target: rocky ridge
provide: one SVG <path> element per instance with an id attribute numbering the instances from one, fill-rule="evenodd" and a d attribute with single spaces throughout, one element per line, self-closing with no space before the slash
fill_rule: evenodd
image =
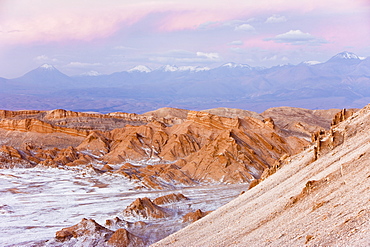
<path id="1" fill-rule="evenodd" d="M 271 166 L 284 155 L 292 155 L 301 151 L 309 142 L 294 136 L 281 136 L 279 128 L 275 126 L 271 118 L 263 120 L 251 117 L 237 118 L 231 118 L 223 117 L 204 112 L 187 111 L 187 119 L 176 118 L 168 118 L 119 113 L 107 114 L 80 113 L 61 110 L 55 110 L 50 112 L 32 111 L 13 112 L 7 111 L 1 111 L 0 129 L 8 138 L 2 140 L 4 157 L 2 167 L 10 167 L 14 164 L 23 164 L 28 167 L 39 165 L 56 167 L 101 164 L 95 167 L 103 172 L 113 172 L 124 176 L 148 188 L 161 189 L 178 184 L 190 185 L 199 183 L 216 182 L 230 183 L 249 182 L 260 177 L 263 171 Z M 39 137 L 45 134 L 55 137 L 62 137 L 53 148 L 51 142 Z M 113 168 L 107 170 L 103 169 L 104 165 Z M 111 130 L 106 125 L 118 127 Z M 116 165 L 121 166 L 113 170 Z M 83 124 L 83 128 L 78 127 Z"/>
<path id="2" fill-rule="evenodd" d="M 312 137 L 313 141 L 312 146 L 301 153 L 292 157 L 272 174 L 257 185 L 226 205 L 176 233 L 160 241 L 152 246 L 266 246 L 367 246 L 370 240 L 368 232 L 369 228 L 369 180 L 370 176 L 369 163 L 370 137 L 369 133 L 370 125 L 370 104 L 358 112 L 343 110 L 335 116 L 330 130 L 316 132 Z"/>

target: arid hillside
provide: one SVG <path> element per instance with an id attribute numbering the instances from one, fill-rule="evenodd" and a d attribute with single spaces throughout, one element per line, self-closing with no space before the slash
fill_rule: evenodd
<path id="1" fill-rule="evenodd" d="M 207 215 L 212 211 L 225 204 L 250 187 L 255 186 L 291 160 L 293 156 L 305 150 L 314 142 L 317 146 L 314 153 L 315 158 L 319 158 L 331 143 L 320 142 L 330 125 L 341 121 L 351 115 L 353 111 L 330 110 L 317 112 L 298 108 L 283 107 L 271 109 L 263 114 L 235 109 L 220 108 L 203 111 L 193 111 L 170 108 L 164 108 L 141 115 L 117 112 L 108 114 L 73 112 L 64 110 L 42 111 L 0 111 L 0 167 L 4 169 L 11 168 L 31 168 L 31 172 L 55 171 L 74 171 L 73 175 L 65 181 L 53 181 L 53 183 L 68 183 L 71 179 L 73 184 L 64 196 L 77 192 L 76 186 L 92 196 L 118 201 L 113 212 L 97 214 L 93 206 L 85 212 L 77 201 L 74 207 L 79 211 L 71 213 L 73 220 L 68 224 L 61 224 L 54 237 L 50 235 L 46 246 L 74 246 L 78 244 L 96 246 L 115 245 L 120 246 L 124 243 L 134 246 L 149 245 Z M 10 200 L 24 200 L 19 194 L 18 185 L 12 182 L 4 189 L 4 193 L 15 193 Z M 3 204 L 0 208 L 9 214 L 16 213 L 22 216 L 22 210 L 14 211 L 15 205 Z M 112 197 L 100 191 L 107 189 L 122 191 L 129 187 L 130 192 L 119 193 Z M 68 199 L 78 201 L 84 194 L 78 193 Z M 26 190 L 33 187 L 45 189 L 38 185 L 24 186 Z M 20 183 L 34 183 L 30 180 L 27 182 L 16 176 Z M 342 140 L 336 134 L 334 144 Z M 22 176 L 26 176 L 27 170 L 21 170 Z M 47 220 L 48 225 L 53 227 L 54 223 Z M 30 238 L 26 244 L 35 244 Z M 31 226 L 24 222 L 26 230 Z M 40 223 L 40 228 L 45 228 L 44 223 Z M 335 122 L 331 118 L 337 113 Z M 10 177 L 0 173 L 5 179 Z M 49 197 L 48 203 L 55 201 Z M 101 202 L 97 200 L 93 205 Z M 88 179 L 84 182 L 78 180 Z"/>
<path id="2" fill-rule="evenodd" d="M 229 203 L 194 223 L 157 243 L 152 246 L 325 246 L 368 246 L 370 242 L 370 179 L 370 104 L 359 111 L 353 114 L 344 110 L 336 115 L 330 131 L 319 131 L 312 137 L 313 145 L 301 153 L 292 157 L 279 169 L 260 183 Z"/>

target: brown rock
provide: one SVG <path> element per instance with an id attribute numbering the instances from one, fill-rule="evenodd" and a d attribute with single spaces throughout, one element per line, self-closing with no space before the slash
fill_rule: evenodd
<path id="1" fill-rule="evenodd" d="M 193 223 L 194 222 L 202 218 L 211 212 L 211 211 L 204 212 L 199 209 L 194 212 L 190 212 L 185 215 L 184 215 L 182 219 L 184 223 L 187 222 Z"/>
<path id="2" fill-rule="evenodd" d="M 114 233 L 107 242 L 108 246 L 121 247 L 135 247 L 144 246 L 144 241 L 140 238 L 132 234 L 125 229 L 121 228 L 117 230 Z"/>
<path id="3" fill-rule="evenodd" d="M 320 156 L 325 154 L 336 147 L 343 143 L 345 134 L 338 130 L 330 129 L 330 131 L 327 131 L 321 130 L 317 132 L 312 135 L 311 139 L 314 144 L 314 160 L 315 160 Z"/>
<path id="4" fill-rule="evenodd" d="M 334 117 L 331 123 L 331 126 L 334 126 L 338 124 L 339 123 L 344 121 L 350 117 L 356 112 L 359 110 L 357 109 L 343 109 L 337 113 Z"/>
<path id="5" fill-rule="evenodd" d="M 90 134 L 86 138 L 77 148 L 79 150 L 85 150 L 90 152 L 95 155 L 100 156 L 105 154 L 109 152 L 110 150 L 110 141 L 103 133 L 95 131 Z"/>
<path id="6" fill-rule="evenodd" d="M 339 109 L 321 110 L 311 110 L 299 108 L 289 107 L 274 107 L 276 108 L 271 108 L 260 114 L 264 117 L 273 119 L 275 125 L 283 131 L 279 134 L 286 136 L 294 136 L 306 138 L 310 137 L 312 133 L 322 129 L 328 130 L 330 127 L 330 123 L 335 114 L 339 112 Z"/>
<path id="7" fill-rule="evenodd" d="M 155 205 L 160 205 L 172 203 L 187 200 L 189 200 L 189 198 L 185 197 L 183 194 L 179 193 L 176 194 L 174 193 L 159 197 L 153 200 L 153 203 L 157 204 Z"/>
<path id="8" fill-rule="evenodd" d="M 28 160 L 29 155 L 26 154 L 28 153 L 23 153 L 23 156 L 20 151 L 12 147 L 3 145 L 0 149 L 0 168 L 15 168 L 13 167 L 29 168 L 33 167 L 36 165 L 37 159 L 32 159 L 32 161 Z"/>
<path id="9" fill-rule="evenodd" d="M 136 217 L 148 219 L 153 218 L 151 219 L 164 218 L 169 216 L 169 215 L 165 210 L 152 202 L 149 198 L 145 197 L 146 198 L 138 198 L 123 211 L 124 216 L 129 217 Z"/>
<path id="10" fill-rule="evenodd" d="M 222 117 L 210 114 L 206 112 L 202 112 L 190 111 L 188 113 L 187 120 L 190 121 L 209 127 L 219 129 L 239 128 L 240 123 L 238 118 L 230 118 Z"/>
<path id="11" fill-rule="evenodd" d="M 215 108 L 206 110 L 202 110 L 202 112 L 207 112 L 211 114 L 216 115 L 223 117 L 232 118 L 238 118 L 251 117 L 263 120 L 263 117 L 257 113 L 255 112 L 245 110 L 230 108 L 219 107 L 221 108 Z"/>
<path id="12" fill-rule="evenodd" d="M 186 119 L 188 114 L 189 110 L 180 109 L 176 108 L 165 107 L 163 108 L 157 109 L 157 110 L 144 113 L 143 116 L 152 116 L 157 118 L 176 119 Z"/>
<path id="13" fill-rule="evenodd" d="M 113 233 L 114 232 L 100 225 L 91 219 L 87 219 L 83 218 L 80 223 L 70 227 L 64 228 L 56 233 L 56 240 L 63 242 L 70 240 L 72 238 L 80 238 L 85 240 L 88 239 L 89 243 L 96 243 L 94 244 L 102 243 L 108 240 Z"/>
<path id="14" fill-rule="evenodd" d="M 54 132 L 69 134 L 67 135 L 86 137 L 90 133 L 87 131 L 81 130 L 61 127 L 50 124 L 37 119 L 23 119 L 19 120 L 9 119 L 4 119 L 0 121 L 0 128 L 3 129 L 14 131 L 30 132 L 43 133 L 56 133 Z"/>

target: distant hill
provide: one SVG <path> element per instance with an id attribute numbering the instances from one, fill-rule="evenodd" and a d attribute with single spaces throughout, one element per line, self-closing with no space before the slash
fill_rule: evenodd
<path id="1" fill-rule="evenodd" d="M 11 110 L 24 109 L 39 109 L 48 110 L 58 108 L 63 108 L 76 111 L 92 111 L 104 113 L 118 111 L 141 113 L 164 107 L 199 110 L 222 107 L 242 109 L 261 112 L 271 107 L 284 106 L 289 106 L 313 109 L 346 108 L 361 108 L 370 101 L 370 58 L 364 59 L 350 52 L 342 52 L 323 63 L 304 62 L 297 65 L 287 65 L 268 68 L 255 68 L 248 65 L 229 63 L 213 69 L 202 67 L 185 66 L 179 67 L 168 65 L 155 70 L 140 65 L 130 70 L 115 73 L 108 75 L 101 75 L 97 73 L 90 73 L 80 76 L 70 77 L 62 73 L 53 66 L 45 64 L 21 77 L 9 80 L 1 78 L 0 83 L 2 93 L 7 92 L 0 99 L 0 108 L 6 108 Z"/>

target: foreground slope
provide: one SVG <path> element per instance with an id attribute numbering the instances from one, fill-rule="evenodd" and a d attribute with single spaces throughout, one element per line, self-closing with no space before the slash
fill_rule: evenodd
<path id="1" fill-rule="evenodd" d="M 370 104 L 343 122 L 332 127 L 331 131 L 318 133 L 314 137 L 315 145 L 294 157 L 291 161 L 261 183 L 221 208 L 176 233 L 153 245 L 154 246 L 302 246 L 306 245 L 313 246 L 368 246 L 370 242 L 370 195 L 369 191 L 370 187 Z"/>

